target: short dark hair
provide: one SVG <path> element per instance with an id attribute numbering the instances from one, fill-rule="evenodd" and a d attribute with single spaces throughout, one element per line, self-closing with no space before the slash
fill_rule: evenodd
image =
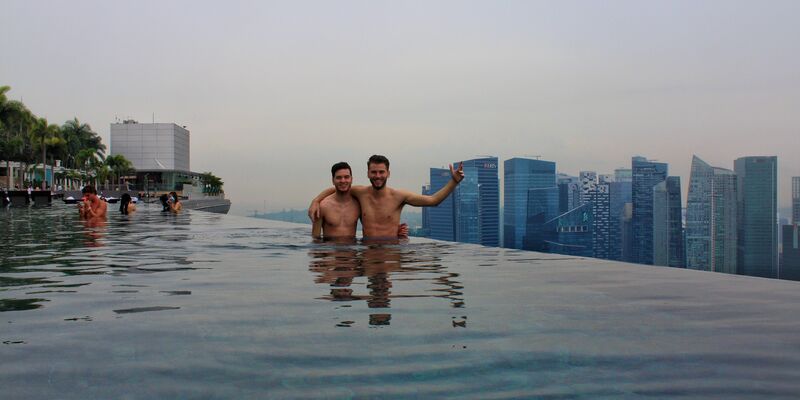
<path id="1" fill-rule="evenodd" d="M 367 164 L 368 168 L 370 164 L 385 164 L 388 170 L 390 165 L 389 159 L 382 155 L 372 155 L 368 160 Z"/>
<path id="2" fill-rule="evenodd" d="M 347 169 L 349 170 L 351 175 L 352 175 L 352 170 L 348 163 L 346 162 L 338 162 L 331 167 L 331 171 L 332 177 L 336 177 L 335 176 L 336 171 L 343 169 Z"/>
<path id="3" fill-rule="evenodd" d="M 81 190 L 82 194 L 97 194 L 96 189 L 91 185 L 87 185 Z"/>

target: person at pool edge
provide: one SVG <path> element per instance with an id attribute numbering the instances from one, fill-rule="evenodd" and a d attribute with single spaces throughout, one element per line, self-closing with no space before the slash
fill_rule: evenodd
<path id="1" fill-rule="evenodd" d="M 335 192 L 320 201 L 320 217 L 314 221 L 312 229 L 312 237 L 321 238 L 324 231 L 324 238 L 343 239 L 351 239 L 355 237 L 358 219 L 361 213 L 361 208 L 359 203 L 350 193 L 352 185 L 352 170 L 347 162 L 340 162 L 332 165 L 331 172 Z M 400 224 L 395 237 L 407 237 L 408 231 L 406 224 Z"/>
<path id="2" fill-rule="evenodd" d="M 350 193 L 360 202 L 364 238 L 384 238 L 395 237 L 403 206 L 407 204 L 419 207 L 439 205 L 447 197 L 464 178 L 462 162 L 456 170 L 450 165 L 452 179 L 441 189 L 432 195 L 425 195 L 417 194 L 407 190 L 389 188 L 386 183 L 390 175 L 388 158 L 381 155 L 372 155 L 368 161 L 368 177 L 372 186 L 352 186 Z M 313 222 L 320 218 L 320 202 L 337 190 L 329 187 L 319 194 L 312 202 L 307 213 Z"/>
<path id="3" fill-rule="evenodd" d="M 87 185 L 82 189 L 83 197 L 83 201 L 78 204 L 79 214 L 82 218 L 90 219 L 95 218 L 106 218 L 107 204 L 97 196 L 97 193 L 93 186 Z"/>

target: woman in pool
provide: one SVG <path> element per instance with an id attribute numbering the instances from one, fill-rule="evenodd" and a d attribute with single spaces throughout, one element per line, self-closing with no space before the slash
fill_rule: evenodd
<path id="1" fill-rule="evenodd" d="M 179 213 L 182 209 L 182 205 L 179 200 L 177 195 L 176 192 L 170 192 L 167 202 L 167 203 L 169 207 L 169 211 L 175 214 Z"/>
<path id="2" fill-rule="evenodd" d="M 120 203 L 120 212 L 126 215 L 132 212 L 136 211 L 136 206 L 132 202 L 132 198 L 127 192 L 121 196 Z"/>

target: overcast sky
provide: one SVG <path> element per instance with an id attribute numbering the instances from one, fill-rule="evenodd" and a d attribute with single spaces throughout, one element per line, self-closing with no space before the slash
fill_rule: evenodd
<path id="1" fill-rule="evenodd" d="M 91 125 L 108 143 L 110 123 L 117 117 L 186 125 L 191 132 L 191 169 L 212 172 L 222 177 L 235 214 L 257 209 L 303 208 L 330 181 L 329 166 L 343 160 L 352 163 L 357 183 L 367 184 L 365 160 L 373 153 L 384 154 L 392 161 L 390 185 L 416 190 L 428 180 L 428 168 L 481 155 L 493 155 L 503 159 L 534 154 L 556 162 L 560 171 L 576 175 L 580 169 L 612 174 L 614 167 L 630 167 L 630 157 L 637 154 L 669 163 L 670 175 L 680 175 L 685 193 L 693 153 L 713 165 L 733 169 L 733 159 L 747 155 L 778 155 L 781 208 L 790 204 L 790 177 L 800 175 L 800 1 L 426 1 L 210 2 L 188 1 L 3 1 L 0 29 L 0 85 L 11 85 L 10 97 L 24 100 L 34 113 L 59 123 L 76 116 Z"/>

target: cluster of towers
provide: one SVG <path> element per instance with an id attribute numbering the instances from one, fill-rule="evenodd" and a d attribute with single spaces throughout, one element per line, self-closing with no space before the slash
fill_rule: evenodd
<path id="1" fill-rule="evenodd" d="M 800 280 L 800 250 L 797 225 L 800 221 L 800 177 L 793 178 L 793 223 L 780 226 L 777 219 L 777 157 L 743 157 L 735 160 L 733 170 L 712 166 L 695 156 L 692 161 L 686 206 L 682 205 L 681 177 L 668 175 L 668 164 L 633 156 L 630 168 L 619 168 L 611 175 L 582 170 L 578 177 L 557 173 L 555 162 L 528 158 L 511 158 L 503 162 L 503 183 L 504 195 L 501 221 L 498 157 L 484 157 L 464 161 L 465 179 L 451 196 L 437 207 L 423 210 L 422 236 L 444 240 L 632 262 L 765 277 Z M 423 186 L 423 193 L 434 193 L 450 180 L 449 169 L 430 168 L 430 184 Z"/>

